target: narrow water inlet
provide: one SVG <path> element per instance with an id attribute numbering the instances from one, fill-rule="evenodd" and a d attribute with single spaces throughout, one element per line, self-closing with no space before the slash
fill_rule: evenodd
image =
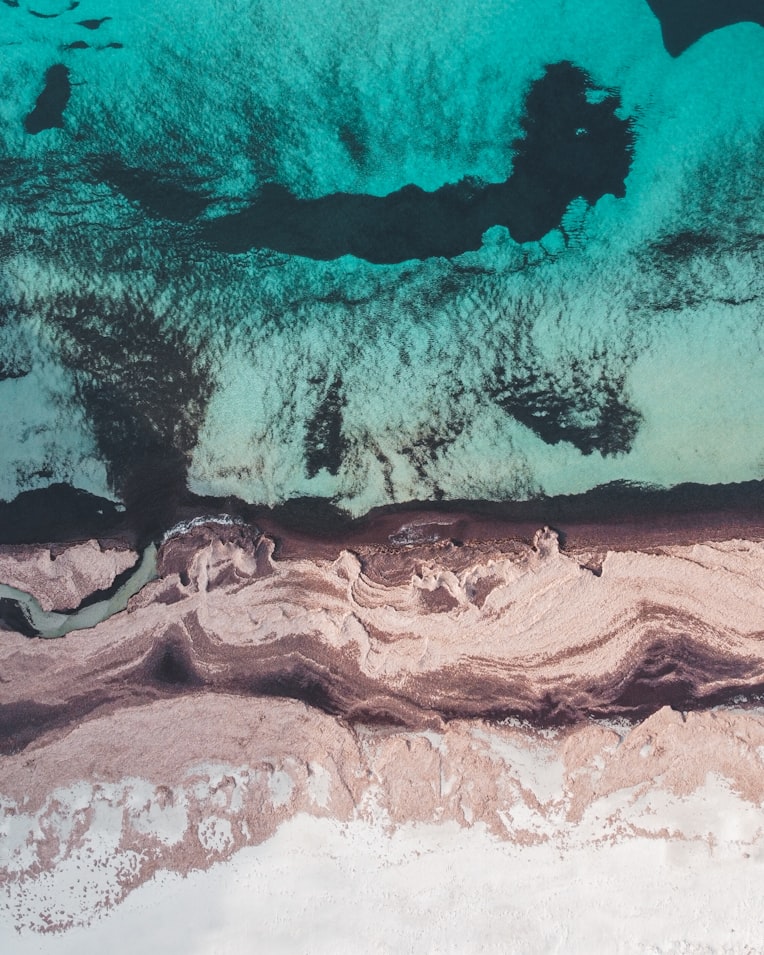
<path id="1" fill-rule="evenodd" d="M 43 610 L 36 598 L 20 589 L 0 582 L 0 621 L 7 616 L 20 614 L 27 623 L 27 634 L 49 639 L 62 637 L 74 630 L 88 629 L 93 627 L 126 608 L 130 598 L 140 591 L 146 584 L 157 578 L 157 546 L 152 543 L 147 546 L 133 573 L 111 597 L 69 613 L 63 613 Z M 14 624 L 13 629 L 19 628 Z"/>

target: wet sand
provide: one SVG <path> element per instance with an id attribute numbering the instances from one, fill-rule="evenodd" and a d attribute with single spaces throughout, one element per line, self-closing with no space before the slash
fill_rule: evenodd
<path id="1" fill-rule="evenodd" d="M 498 508 L 496 516 L 468 510 L 433 510 L 427 507 L 405 510 L 392 507 L 341 529 L 335 529 L 323 534 L 305 532 L 291 522 L 287 524 L 262 511 L 257 518 L 258 527 L 277 542 L 276 560 L 304 556 L 329 558 L 336 555 L 343 549 L 361 546 L 398 547 L 448 540 L 456 543 L 514 541 L 530 544 L 539 526 L 549 526 L 559 533 L 563 550 L 570 553 L 601 549 L 650 551 L 664 546 L 687 545 L 698 542 L 740 539 L 758 541 L 764 539 L 764 513 L 720 510 L 653 515 L 646 513 L 614 517 L 605 515 L 602 520 L 554 520 L 554 508 L 546 515 L 550 520 L 520 520 L 502 516 Z"/>

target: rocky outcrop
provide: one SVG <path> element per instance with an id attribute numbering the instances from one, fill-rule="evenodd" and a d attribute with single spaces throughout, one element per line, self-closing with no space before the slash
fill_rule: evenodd
<path id="1" fill-rule="evenodd" d="M 48 548 L 31 546 L 0 547 L 0 582 L 22 590 L 34 596 L 45 611 L 68 611 L 77 608 L 83 600 L 97 591 L 106 590 L 112 586 L 116 578 L 135 564 L 139 555 L 127 547 L 114 542 L 107 545 L 91 540 L 87 542 L 67 545 L 52 545 Z"/>

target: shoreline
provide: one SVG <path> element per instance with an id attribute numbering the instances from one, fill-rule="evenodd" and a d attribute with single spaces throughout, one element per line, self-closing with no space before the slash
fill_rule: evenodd
<path id="1" fill-rule="evenodd" d="M 178 524 L 227 516 L 275 540 L 275 558 L 310 557 L 336 557 L 342 550 L 362 546 L 397 548 L 446 540 L 453 543 L 519 540 L 529 544 L 538 528 L 548 525 L 558 533 L 562 550 L 571 553 L 588 550 L 648 550 L 663 546 L 735 539 L 764 540 L 764 480 L 725 485 L 682 484 L 670 489 L 654 489 L 617 482 L 580 494 L 520 502 L 464 501 L 422 501 L 383 505 L 356 519 L 324 499 L 301 498 L 273 507 L 249 504 L 237 498 L 202 497 L 187 491 L 157 496 L 125 510 L 108 500 L 62 484 L 23 493 L 11 502 L 0 502 L 0 549 L 50 546 L 55 553 L 73 544 L 95 539 L 113 549 L 141 550 L 150 542 L 157 543 Z"/>
<path id="2" fill-rule="evenodd" d="M 146 925 L 169 926 L 165 934 L 188 951 L 241 925 L 241 946 L 219 943 L 219 951 L 245 950 L 253 937 L 274 953 L 306 949 L 328 953 L 356 951 L 358 938 L 379 940 L 374 951 L 422 951 L 422 901 L 452 915 L 427 922 L 437 952 L 474 951 L 469 940 L 489 936 L 482 915 L 486 908 L 525 926 L 528 911 L 552 912 L 567 952 L 609 951 L 622 924 L 642 945 L 618 951 L 658 951 L 678 920 L 692 941 L 683 951 L 727 951 L 729 913 L 742 903 L 756 911 L 764 783 L 760 772 L 764 719 L 759 711 L 679 715 L 665 709 L 633 727 L 584 724 L 551 734 L 521 726 L 454 721 L 435 732 L 354 728 L 293 701 L 260 701 L 243 711 L 237 698 L 218 695 L 199 699 L 159 700 L 144 708 L 98 715 L 67 736 L 45 738 L 33 752 L 6 756 L 0 770 L 0 793 L 11 820 L 0 903 L 7 914 L 0 935 L 13 953 L 132 952 Z M 525 929 L 521 949 L 489 944 L 484 951 L 550 951 L 549 934 Z M 588 907 L 605 913 L 587 933 L 579 914 Z M 752 921 L 735 936 L 754 945 L 761 927 Z M 693 900 L 714 905 L 710 933 Z M 372 890 L 358 892 L 359 872 Z M 347 944 L 336 941 L 336 924 Z"/>

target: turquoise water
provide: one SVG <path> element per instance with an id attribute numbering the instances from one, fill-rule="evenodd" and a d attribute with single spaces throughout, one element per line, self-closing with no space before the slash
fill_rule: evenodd
<path id="1" fill-rule="evenodd" d="M 446 498 L 507 500 L 582 491 L 616 479 L 670 486 L 679 482 L 722 483 L 764 478 L 764 281 L 763 277 L 764 29 L 747 21 L 709 32 L 676 56 L 666 50 L 658 18 L 645 0 L 504 0 L 476 3 L 198 0 L 195 4 L 70 0 L 4 1 L 0 9 L 0 376 L 0 500 L 59 480 L 120 500 L 155 473 L 181 473 L 193 491 L 272 504 L 303 495 L 329 497 L 356 515 L 385 502 Z M 535 207 L 575 165 L 571 157 L 606 112 L 608 130 L 629 132 L 621 152 L 594 147 L 577 165 L 626 173 L 599 194 L 572 193 L 550 231 L 528 241 L 517 221 L 518 202 Z M 522 165 L 537 129 L 557 128 L 560 90 L 529 124 L 530 92 L 548 90 L 549 67 L 566 63 L 586 78 L 580 113 L 569 118 L 576 141 L 541 134 L 542 150 Z M 510 182 L 509 216 L 499 214 L 496 187 Z M 443 249 L 446 226 L 454 254 L 428 255 L 422 241 Z M 459 184 L 462 207 L 436 218 Z M 282 203 L 266 220 L 265 198 L 274 187 Z M 482 202 L 477 238 L 468 238 L 468 219 Z M 382 263 L 391 242 L 412 258 Z M 331 244 L 353 220 L 347 244 Z"/>

